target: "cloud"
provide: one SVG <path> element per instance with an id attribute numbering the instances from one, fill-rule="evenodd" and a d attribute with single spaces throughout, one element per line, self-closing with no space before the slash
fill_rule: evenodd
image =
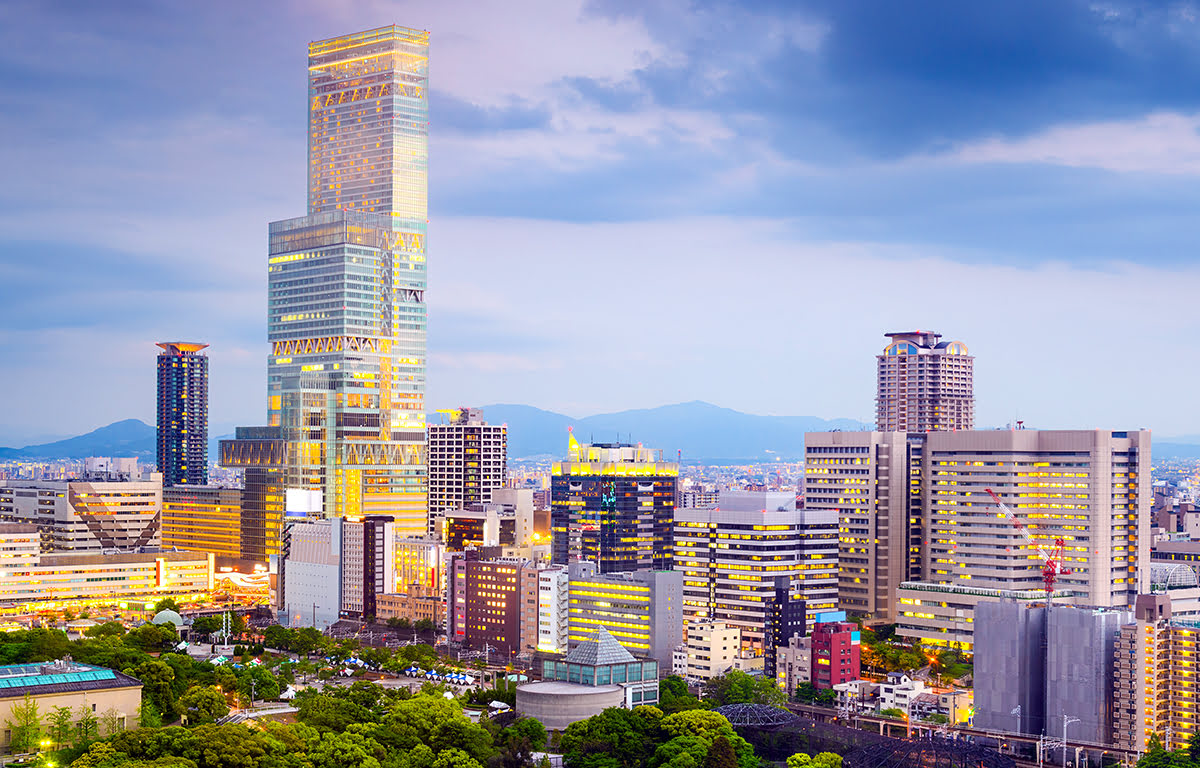
<path id="1" fill-rule="evenodd" d="M 1200 174 L 1200 114 L 1186 115 L 1159 111 L 1139 119 L 1056 126 L 1032 136 L 1018 139 L 995 138 L 967 144 L 945 155 L 945 159 L 968 164 L 1002 163 L 1015 164 L 1029 163 L 1100 169 L 1121 173 L 1145 173 L 1191 175 Z"/>

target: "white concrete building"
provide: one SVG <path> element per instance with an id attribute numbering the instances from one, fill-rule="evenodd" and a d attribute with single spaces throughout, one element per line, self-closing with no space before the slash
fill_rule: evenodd
<path id="1" fill-rule="evenodd" d="M 911 679 L 908 675 L 901 672 L 889 672 L 885 681 L 879 684 L 878 697 L 879 709 L 896 708 L 907 712 L 911 702 L 918 696 L 926 692 L 925 682 Z"/>
<path id="2" fill-rule="evenodd" d="M 539 571 L 538 596 L 538 636 L 537 649 L 541 651 L 566 654 L 568 648 L 569 609 L 568 596 L 569 581 L 568 568 L 564 566 L 554 566 Z"/>
<path id="3" fill-rule="evenodd" d="M 687 623 L 687 661 L 685 677 L 691 680 L 707 680 L 722 675 L 734 666 L 741 649 L 741 628 L 735 625 L 709 620 L 698 620 Z"/>

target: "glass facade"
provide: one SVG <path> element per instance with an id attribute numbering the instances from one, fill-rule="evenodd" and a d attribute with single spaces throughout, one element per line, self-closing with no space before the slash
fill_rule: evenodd
<path id="1" fill-rule="evenodd" d="M 428 113 L 427 91 L 428 33 L 392 26 L 309 44 L 309 215 L 269 225 L 268 379 L 269 423 L 280 428 L 285 449 L 284 488 L 321 492 L 326 516 L 390 515 L 401 535 L 421 535 L 426 529 L 427 483 L 425 453 L 426 270 Z"/>

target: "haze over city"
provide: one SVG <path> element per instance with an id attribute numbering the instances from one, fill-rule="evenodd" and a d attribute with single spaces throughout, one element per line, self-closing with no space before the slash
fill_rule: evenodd
<path id="1" fill-rule="evenodd" d="M 6 175 L 0 224 L 3 316 L 0 445 L 21 445 L 135 416 L 152 424 L 154 341 L 195 337 L 211 343 L 213 425 L 263 421 L 266 223 L 304 210 L 305 90 L 303 42 L 395 20 L 432 31 L 428 407 L 513 401 L 576 415 L 700 399 L 752 413 L 872 419 L 874 356 L 885 346 L 884 331 L 932 328 L 966 342 L 976 357 L 977 424 L 986 428 L 1020 419 L 1040 427 L 1149 426 L 1162 436 L 1200 431 L 1200 418 L 1189 411 L 1193 325 L 1180 311 L 1200 287 L 1194 260 L 1199 163 L 1196 17 L 1188 4 L 891 3 L 585 3 L 546 0 L 504 3 L 234 3 L 122 6 L 10 2 L 0 8 L 0 65 L 8 94 L 0 122 Z"/>

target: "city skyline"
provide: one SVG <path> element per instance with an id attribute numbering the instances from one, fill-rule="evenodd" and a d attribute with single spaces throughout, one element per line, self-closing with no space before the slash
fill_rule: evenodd
<path id="1" fill-rule="evenodd" d="M 126 11 L 76 9 L 70 33 L 48 39 L 33 32 L 61 27 L 67 11 L 38 4 L 9 3 L 0 13 L 8 49 L 0 60 L 23 111 L 3 116 L 12 183 L 0 221 L 0 258 L 9 313 L 0 347 L 13 374 L 0 383 L 0 400 L 15 404 L 69 398 L 79 409 L 9 408 L 0 420 L 0 445 L 22 445 L 131 417 L 153 421 L 145 363 L 156 338 L 202 338 L 212 344 L 211 422 L 262 424 L 265 330 L 262 222 L 294 215 L 303 203 L 305 80 L 297 74 L 305 42 L 395 22 L 429 29 L 438 63 L 431 94 L 432 231 L 429 408 L 515 401 L 576 415 L 700 399 L 745 412 L 872 419 L 871 371 L 886 329 L 934 327 L 968 342 L 975 356 L 976 424 L 997 427 L 1018 418 L 1045 428 L 1148 427 L 1165 436 L 1200 431 L 1200 418 L 1181 412 L 1187 397 L 1189 326 L 1173 311 L 1200 288 L 1200 272 L 1188 262 L 1200 142 L 1195 135 L 1197 99 L 1185 78 L 1158 76 L 1200 55 L 1186 32 L 1194 22 L 1181 10 L 993 5 L 932 9 L 959 44 L 932 38 L 921 15 L 818 2 L 799 8 L 697 5 L 694 23 L 675 24 L 676 15 L 614 6 L 532 2 L 463 14 L 430 3 L 297 7 L 288 15 L 230 5 Z M 669 343 L 653 355 L 631 352 L 627 339 L 578 318 L 613 310 L 614 299 Z M 1136 393 L 1102 364 L 1121 347 L 1176 366 L 1172 376 L 1144 376 Z M 924 306 L 896 285 L 952 286 Z M 81 398 L 67 365 L 104 371 Z M 837 339 L 810 330 L 836 320 Z M 509 24 L 529 37 L 490 34 Z M 677 375 L 704 365 L 706 377 Z M 712 366 L 734 355 L 741 366 Z M 614 371 L 630 383 L 609 386 Z"/>

